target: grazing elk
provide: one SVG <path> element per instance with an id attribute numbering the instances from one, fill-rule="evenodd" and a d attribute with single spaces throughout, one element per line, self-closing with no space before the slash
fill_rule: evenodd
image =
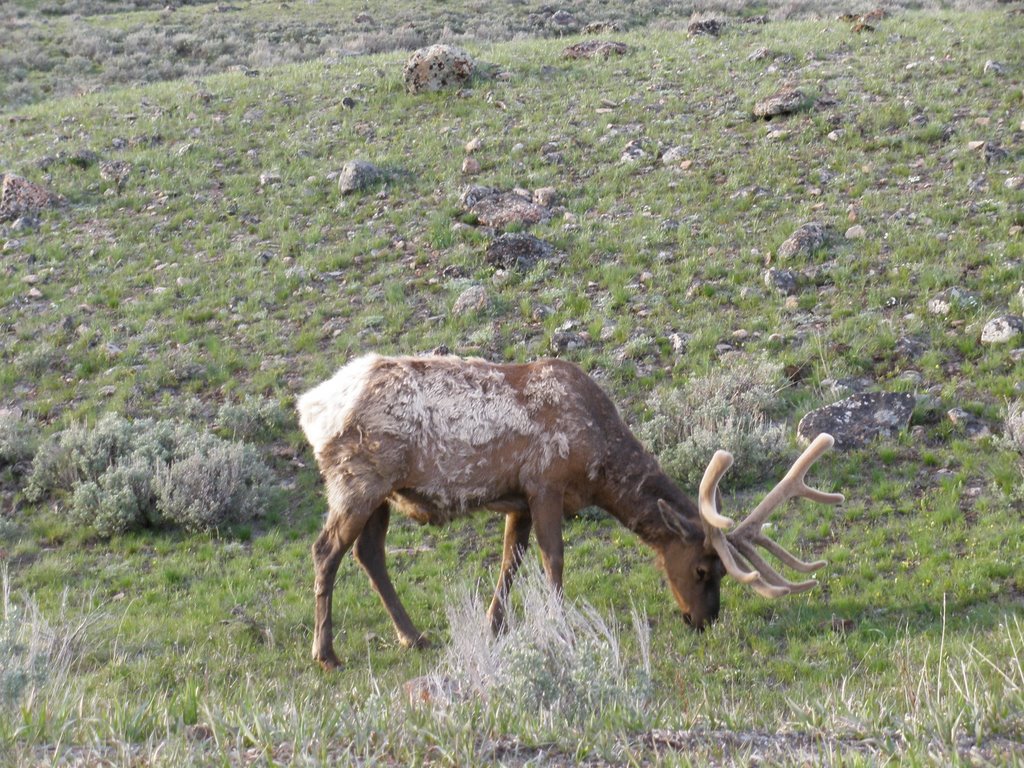
<path id="1" fill-rule="evenodd" d="M 562 517 L 590 504 L 604 508 L 654 549 L 687 624 L 699 630 L 718 616 L 721 577 L 728 573 L 768 598 L 811 589 L 816 581 L 789 582 L 753 549 L 757 544 L 797 571 L 810 572 L 825 563 L 804 563 L 761 533 L 761 525 L 775 507 L 795 495 L 834 505 L 844 497 L 807 488 L 803 478 L 808 468 L 834 441 L 822 434 L 798 460 L 782 482 L 738 526 L 719 514 L 718 482 L 733 460 L 727 452 L 716 452 L 702 482 L 697 506 L 674 484 L 621 420 L 611 400 L 578 366 L 558 360 L 503 365 L 448 356 L 386 357 L 371 354 L 352 360 L 328 380 L 300 397 L 297 406 L 303 431 L 313 447 L 325 482 L 329 509 L 325 524 L 312 549 L 315 572 L 315 619 L 312 655 L 326 669 L 340 665 L 333 648 L 332 595 L 339 562 L 350 546 L 383 602 L 403 646 L 419 646 L 424 642 L 396 594 L 385 564 L 385 540 L 392 507 L 421 523 L 442 524 L 483 507 L 506 515 L 501 573 L 487 614 L 495 633 L 502 627 L 507 596 L 533 528 L 549 583 L 561 590 L 563 565 Z"/>

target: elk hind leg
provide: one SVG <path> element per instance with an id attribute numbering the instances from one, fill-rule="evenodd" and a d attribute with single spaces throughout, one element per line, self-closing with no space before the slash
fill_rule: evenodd
<path id="1" fill-rule="evenodd" d="M 427 645 L 426 639 L 416 628 L 402 604 L 392 583 L 386 565 L 385 543 L 390 517 L 390 507 L 385 503 L 377 507 L 367 522 L 355 543 L 354 555 L 367 574 L 392 620 L 400 643 L 405 647 L 414 647 L 421 648 Z"/>
<path id="2" fill-rule="evenodd" d="M 529 512 L 511 512 L 506 514 L 501 568 L 494 594 L 487 613 L 493 634 L 498 635 L 504 626 L 507 602 L 515 575 L 523 559 L 528 544 L 532 521 Z"/>

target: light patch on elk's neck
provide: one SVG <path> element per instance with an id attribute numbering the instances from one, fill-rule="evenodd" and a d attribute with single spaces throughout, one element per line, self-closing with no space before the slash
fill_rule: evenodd
<path id="1" fill-rule="evenodd" d="M 350 361 L 333 376 L 298 398 L 296 406 L 300 419 L 300 424 L 318 459 L 330 440 L 344 432 L 352 412 L 365 388 L 374 369 L 381 359 L 378 355 L 368 354 Z"/>

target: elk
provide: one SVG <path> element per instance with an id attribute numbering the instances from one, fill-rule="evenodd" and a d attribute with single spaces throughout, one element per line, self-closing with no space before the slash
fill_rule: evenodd
<path id="1" fill-rule="evenodd" d="M 720 513 L 719 481 L 733 461 L 725 451 L 715 453 L 701 483 L 697 505 L 679 489 L 627 427 L 604 391 L 576 365 L 552 358 L 525 364 L 497 364 L 452 356 L 388 357 L 371 354 L 353 359 L 328 380 L 302 395 L 297 403 L 301 426 L 315 453 L 326 488 L 328 511 L 324 527 L 313 545 L 315 612 L 312 655 L 325 669 L 341 665 L 333 647 L 332 594 L 340 560 L 351 547 L 392 620 L 400 643 L 409 648 L 426 644 L 397 595 L 386 568 L 385 543 L 392 508 L 419 522 L 440 525 L 483 508 L 506 515 L 500 575 L 486 616 L 496 634 L 503 627 L 507 596 L 533 530 L 547 579 L 560 592 L 563 579 L 562 517 L 591 504 L 605 509 L 653 549 L 687 625 L 699 630 L 718 617 L 721 580 L 725 572 L 770 598 L 811 589 L 816 581 L 790 582 L 754 550 L 759 546 L 796 571 L 809 573 L 825 563 L 801 561 L 762 533 L 761 526 L 772 510 L 794 495 L 829 504 L 841 503 L 843 496 L 810 489 L 803 480 L 809 466 L 834 443 L 829 435 L 818 436 L 785 477 L 738 526 Z"/>

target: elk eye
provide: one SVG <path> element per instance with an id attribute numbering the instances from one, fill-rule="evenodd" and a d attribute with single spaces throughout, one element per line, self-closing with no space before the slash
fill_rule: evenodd
<path id="1" fill-rule="evenodd" d="M 708 570 L 706 566 L 701 565 L 696 567 L 696 576 L 699 581 L 704 581 L 708 576 Z"/>

